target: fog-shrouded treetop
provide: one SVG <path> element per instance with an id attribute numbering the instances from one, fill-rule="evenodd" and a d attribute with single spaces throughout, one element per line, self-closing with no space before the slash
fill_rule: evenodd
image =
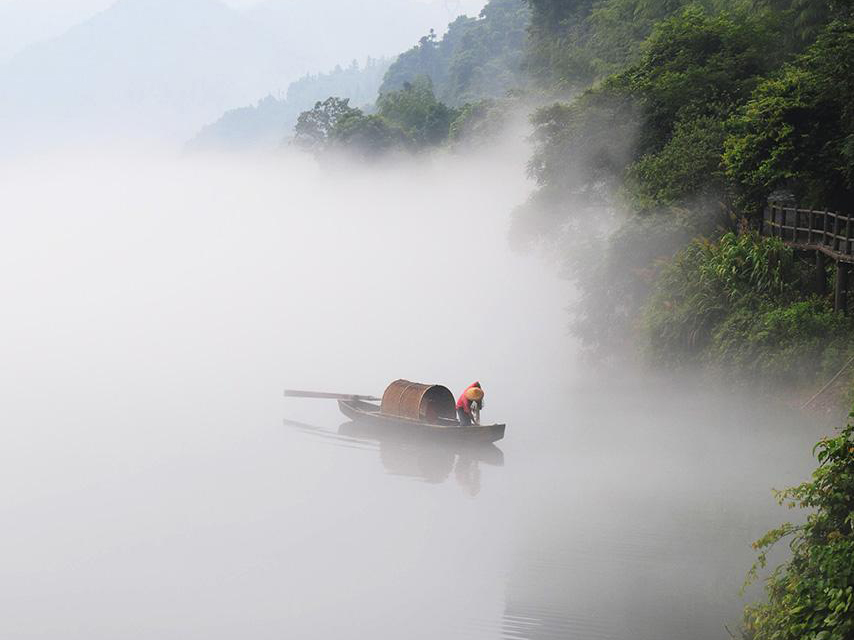
<path id="1" fill-rule="evenodd" d="M 449 25 L 446 33 L 440 38 L 433 30 L 420 38 L 417 44 L 400 55 L 390 68 L 381 88 L 381 92 L 399 90 L 407 83 L 412 83 L 420 76 L 428 76 L 434 85 L 436 96 L 450 105 L 461 105 L 466 102 L 490 97 L 495 98 L 503 97 L 508 90 L 521 88 L 524 84 L 522 62 L 530 16 L 529 6 L 523 0 L 490 0 L 476 17 L 459 16 Z"/>

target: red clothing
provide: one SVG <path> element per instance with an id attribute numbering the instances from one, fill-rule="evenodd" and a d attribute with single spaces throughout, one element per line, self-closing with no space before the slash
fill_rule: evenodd
<path id="1" fill-rule="evenodd" d="M 470 414 L 471 410 L 470 406 L 471 402 L 466 396 L 468 390 L 475 387 L 480 388 L 479 382 L 475 382 L 465 389 L 462 393 L 457 401 L 456 406 L 456 410 L 463 410 L 466 414 Z M 481 402 L 481 408 L 483 405 L 482 400 Z"/>

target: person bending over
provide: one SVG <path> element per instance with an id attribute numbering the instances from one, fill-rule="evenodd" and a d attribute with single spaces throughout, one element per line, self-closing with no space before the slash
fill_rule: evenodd
<path id="1" fill-rule="evenodd" d="M 457 401 L 456 408 L 459 421 L 461 426 L 469 426 L 473 424 L 478 424 L 479 418 L 479 412 L 483 407 L 483 403 L 484 393 L 479 382 L 475 382 L 464 390 Z"/>

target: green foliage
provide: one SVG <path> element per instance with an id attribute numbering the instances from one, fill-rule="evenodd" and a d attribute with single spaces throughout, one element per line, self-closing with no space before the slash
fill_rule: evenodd
<path id="1" fill-rule="evenodd" d="M 803 525 L 786 524 L 769 532 L 753 545 L 761 554 L 748 579 L 755 579 L 758 570 L 766 565 L 768 549 L 784 538 L 790 538 L 791 559 L 777 568 L 766 582 L 767 602 L 746 607 L 745 614 L 744 637 L 750 640 L 849 640 L 854 634 L 854 491 L 854 427 L 848 425 L 838 437 L 822 439 L 816 446 L 819 468 L 813 473 L 812 481 L 777 493 L 780 504 L 811 510 Z"/>
<path id="2" fill-rule="evenodd" d="M 423 37 L 415 47 L 399 56 L 389 69 L 380 90 L 381 94 L 397 90 L 423 76 L 430 79 L 440 101 L 453 106 L 485 98 L 501 98 L 511 89 L 523 87 L 525 83 L 521 67 L 530 12 L 524 0 L 490 0 L 476 18 L 461 16 L 451 23 L 442 39 L 438 40 L 434 31 Z"/>
<path id="3" fill-rule="evenodd" d="M 822 207 L 848 207 L 854 192 L 854 23 L 831 23 L 814 44 L 793 63 L 762 83 L 732 123 L 733 134 L 727 139 L 724 157 L 727 174 L 740 189 L 740 205 L 750 213 L 757 213 L 770 192 L 778 188 L 787 188 L 795 192 L 804 205 Z"/>

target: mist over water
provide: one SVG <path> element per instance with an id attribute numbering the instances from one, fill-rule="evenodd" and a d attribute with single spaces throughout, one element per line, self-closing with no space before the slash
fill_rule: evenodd
<path id="1" fill-rule="evenodd" d="M 819 434 L 802 416 L 694 381 L 593 371 L 566 330 L 566 306 L 573 293 L 550 265 L 508 249 L 509 214 L 531 188 L 524 178 L 525 151 L 515 144 L 476 156 L 451 156 L 381 168 L 343 166 L 329 174 L 303 156 L 252 159 L 135 157 L 124 155 L 36 158 L 0 167 L 5 225 L 0 240 L 0 354 L 0 502 L 1 636 L 11 638 L 401 638 L 721 638 L 740 616 L 739 588 L 752 559 L 749 542 L 790 514 L 775 507 L 769 490 L 804 479 L 811 469 L 810 446 Z M 349 426 L 332 403 L 281 398 L 283 387 L 376 394 L 397 377 L 446 384 L 456 392 L 477 378 L 487 391 L 486 420 L 508 422 L 507 438 L 486 450 L 459 450 L 380 439 Z"/>

